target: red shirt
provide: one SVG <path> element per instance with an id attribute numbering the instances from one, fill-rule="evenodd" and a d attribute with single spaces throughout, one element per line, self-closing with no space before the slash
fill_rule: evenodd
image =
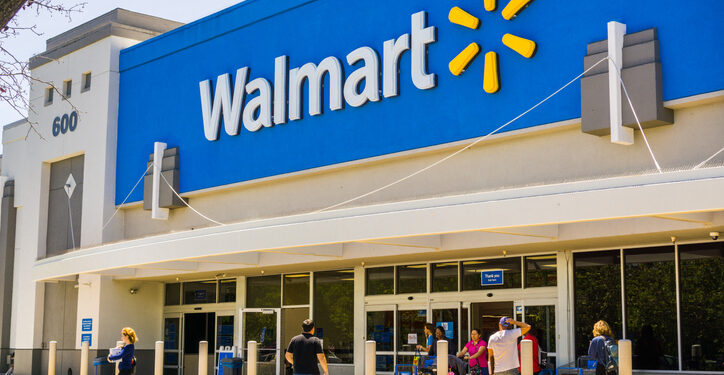
<path id="1" fill-rule="evenodd" d="M 527 333 L 523 338 L 523 340 L 532 340 L 533 364 L 533 372 L 536 373 L 540 371 L 539 362 L 540 364 L 539 346 L 537 338 L 529 333 Z M 518 349 L 519 361 L 520 359 L 520 342 L 518 345 Z M 522 370 L 519 366 L 519 372 Z"/>

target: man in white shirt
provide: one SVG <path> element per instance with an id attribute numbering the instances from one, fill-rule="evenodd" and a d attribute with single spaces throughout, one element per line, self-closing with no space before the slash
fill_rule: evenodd
<path id="1" fill-rule="evenodd" d="M 517 338 L 525 334 L 530 330 L 531 326 L 525 323 L 516 321 L 507 317 L 502 317 L 499 322 L 499 331 L 490 336 L 488 343 L 489 363 L 490 375 L 518 375 L 519 359 L 517 345 Z"/>

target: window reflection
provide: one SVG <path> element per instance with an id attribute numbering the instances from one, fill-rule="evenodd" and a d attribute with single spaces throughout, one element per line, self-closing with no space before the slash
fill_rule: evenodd
<path id="1" fill-rule="evenodd" d="M 418 265 L 413 265 L 397 266 L 397 294 L 410 293 L 425 293 L 427 290 L 427 266 L 423 263 Z"/>
<path id="2" fill-rule="evenodd" d="M 286 274 L 283 276 L 284 284 L 284 296 L 283 298 L 285 306 L 304 305 L 309 304 L 310 282 L 310 275 L 306 272 L 301 274 Z"/>
<path id="3" fill-rule="evenodd" d="M 216 303 L 216 289 L 217 283 L 214 279 L 209 281 L 191 282 L 183 283 L 183 304 L 197 304 Z"/>
<path id="4" fill-rule="evenodd" d="M 712 371 L 724 371 L 724 290 L 724 242 L 712 243 L 679 246 L 680 264 L 681 327 L 683 370 Z"/>
<path id="5" fill-rule="evenodd" d="M 354 271 L 350 270 L 319 272 L 314 273 L 314 312 L 317 335 L 323 339 L 325 353 L 329 363 L 353 363 L 353 354 L 354 304 Z"/>
<path id="6" fill-rule="evenodd" d="M 534 287 L 557 286 L 557 263 L 555 254 L 550 255 L 542 255 L 525 257 L 526 276 L 525 281 L 526 287 Z"/>
<path id="7" fill-rule="evenodd" d="M 394 294 L 394 267 L 381 267 L 377 268 L 366 268 L 366 295 L 373 295 Z"/>
<path id="8" fill-rule="evenodd" d="M 431 264 L 432 292 L 439 292 L 458 291 L 458 262 L 448 262 L 446 263 L 441 263 Z"/>
<path id="9" fill-rule="evenodd" d="M 424 342 L 422 341 L 425 337 L 424 332 L 424 326 L 426 322 L 427 314 L 427 310 L 410 310 L 402 311 L 398 311 L 398 325 L 397 332 L 398 340 L 397 351 L 414 352 L 414 351 L 417 344 L 410 344 L 410 334 L 416 335 L 413 337 L 417 343 Z"/>
<path id="10" fill-rule="evenodd" d="M 618 340 L 622 334 L 621 322 L 620 253 L 619 249 L 610 251 L 605 251 L 574 254 L 574 280 L 575 320 L 575 346 L 577 355 L 587 355 L 589 343 L 592 338 L 593 324 L 599 320 L 605 320 L 611 327 Z"/>
<path id="11" fill-rule="evenodd" d="M 545 306 L 525 306 L 525 322 L 532 326 L 531 333 L 537 338 L 539 347 L 541 351 L 554 353 L 556 350 L 555 306 L 551 305 Z"/>
<path id="12" fill-rule="evenodd" d="M 376 350 L 379 352 L 393 351 L 393 337 L 394 315 L 393 311 L 375 311 L 373 312 L 367 312 L 367 334 L 366 336 L 368 340 L 374 340 L 376 343 Z"/>
<path id="13" fill-rule="evenodd" d="M 674 246 L 628 250 L 624 250 L 625 264 L 625 280 L 627 335 L 633 342 L 633 365 L 635 369 L 648 369 L 655 370 L 678 369 L 677 356 L 678 349 L 675 292 Z"/>
<path id="14" fill-rule="evenodd" d="M 281 280 L 280 275 L 270 276 L 248 277 L 246 282 L 247 298 L 247 307 L 252 308 L 276 308 L 280 307 L 281 301 Z"/>

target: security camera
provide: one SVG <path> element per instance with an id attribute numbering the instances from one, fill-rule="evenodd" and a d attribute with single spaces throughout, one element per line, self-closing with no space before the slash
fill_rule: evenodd
<path id="1" fill-rule="evenodd" d="M 710 232 L 709 234 L 712 240 L 717 240 L 719 237 L 720 233 L 718 232 Z"/>

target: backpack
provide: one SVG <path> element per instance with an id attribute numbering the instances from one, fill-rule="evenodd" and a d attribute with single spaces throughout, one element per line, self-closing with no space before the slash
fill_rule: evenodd
<path id="1" fill-rule="evenodd" d="M 615 341 L 611 338 L 607 338 L 604 345 L 606 353 L 606 359 L 604 365 L 607 374 L 612 374 L 610 373 L 617 374 L 618 372 L 618 347 Z"/>

